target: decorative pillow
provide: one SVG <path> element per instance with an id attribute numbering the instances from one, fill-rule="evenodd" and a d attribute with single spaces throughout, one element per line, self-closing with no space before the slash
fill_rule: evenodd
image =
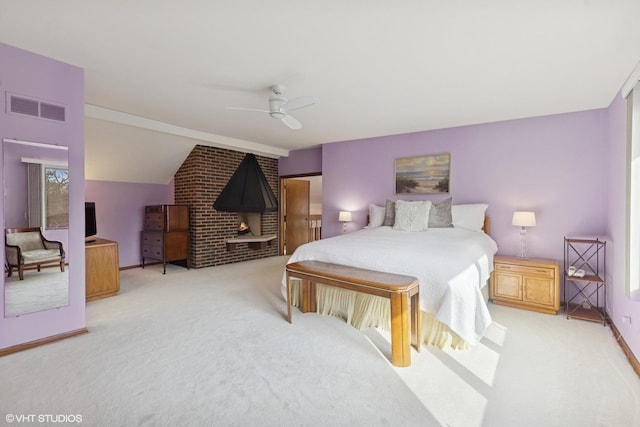
<path id="1" fill-rule="evenodd" d="M 384 207 L 373 204 L 369 204 L 369 220 L 368 227 L 371 228 L 377 227 L 382 225 L 385 219 L 386 208 Z"/>
<path id="2" fill-rule="evenodd" d="M 453 226 L 457 228 L 462 228 L 474 231 L 482 231 L 484 223 L 485 212 L 488 206 L 487 204 L 467 204 L 463 205 L 452 205 L 452 214 Z"/>
<path id="3" fill-rule="evenodd" d="M 429 218 L 429 212 L 432 204 L 431 201 L 407 201 L 397 200 L 395 204 L 396 209 L 393 229 L 399 231 L 408 231 L 415 232 L 428 230 Z"/>
<path id="4" fill-rule="evenodd" d="M 429 214 L 429 222 L 428 224 L 429 228 L 446 228 L 453 227 L 452 212 L 451 210 L 452 206 L 452 199 L 451 197 L 438 203 L 432 203 L 432 205 Z"/>
<path id="5" fill-rule="evenodd" d="M 395 221 L 395 202 L 390 200 L 386 200 L 385 211 L 385 217 L 382 225 L 385 226 L 393 226 Z"/>

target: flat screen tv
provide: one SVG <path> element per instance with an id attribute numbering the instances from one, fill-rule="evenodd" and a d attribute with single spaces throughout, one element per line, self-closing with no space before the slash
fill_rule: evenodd
<path id="1" fill-rule="evenodd" d="M 95 238 L 97 233 L 96 219 L 96 215 L 95 202 L 85 202 L 85 242 L 92 242 L 96 240 Z"/>

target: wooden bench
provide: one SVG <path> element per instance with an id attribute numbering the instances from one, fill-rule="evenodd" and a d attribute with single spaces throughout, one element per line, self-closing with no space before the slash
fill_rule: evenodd
<path id="1" fill-rule="evenodd" d="M 302 291 L 301 312 L 316 312 L 316 299 L 315 284 L 318 283 L 387 298 L 390 300 L 391 322 L 391 363 L 398 367 L 406 367 L 411 365 L 409 327 L 411 323 L 411 341 L 418 352 L 420 351 L 419 286 L 418 280 L 414 277 L 371 270 L 317 261 L 303 261 L 287 264 L 286 269 L 288 320 L 292 324 L 292 294 L 290 282 L 290 278 L 297 278 L 302 280 Z M 409 296 L 411 300 L 411 310 L 409 310 Z"/>

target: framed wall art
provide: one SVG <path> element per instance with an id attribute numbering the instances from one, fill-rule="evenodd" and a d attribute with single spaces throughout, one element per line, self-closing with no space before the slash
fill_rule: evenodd
<path id="1" fill-rule="evenodd" d="M 428 194 L 449 193 L 450 165 L 450 153 L 402 158 L 395 159 L 395 194 Z"/>

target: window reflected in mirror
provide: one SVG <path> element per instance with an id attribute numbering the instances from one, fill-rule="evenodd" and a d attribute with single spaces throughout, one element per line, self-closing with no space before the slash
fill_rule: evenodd
<path id="1" fill-rule="evenodd" d="M 42 163 L 37 159 L 23 159 L 27 166 L 28 175 L 27 190 L 29 196 L 28 217 L 29 226 L 40 227 L 44 229 L 68 229 L 69 185 L 69 175 L 66 165 Z"/>

